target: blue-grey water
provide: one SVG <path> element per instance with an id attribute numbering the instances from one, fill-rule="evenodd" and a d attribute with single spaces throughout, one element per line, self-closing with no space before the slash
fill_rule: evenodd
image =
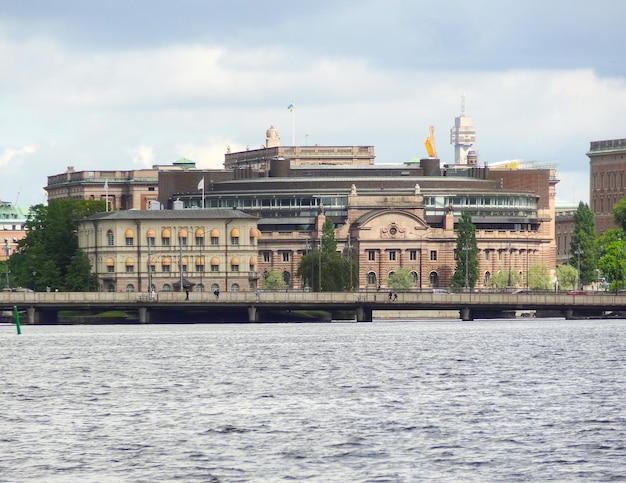
<path id="1" fill-rule="evenodd" d="M 18 337 L 14 326 L 0 326 L 0 482 L 144 482 L 167 481 L 242 482 L 303 481 L 325 482 L 500 481 L 626 481 L 626 320 L 574 321 L 536 319 L 462 322 L 444 321 L 302 324 L 26 326 Z"/>

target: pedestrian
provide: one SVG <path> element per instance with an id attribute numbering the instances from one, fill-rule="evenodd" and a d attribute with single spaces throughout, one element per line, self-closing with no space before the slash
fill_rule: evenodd
<path id="1" fill-rule="evenodd" d="M 216 301 L 217 300 L 219 300 L 219 293 L 220 295 L 219 289 L 215 289 L 213 293 L 214 293 Z"/>
<path id="2" fill-rule="evenodd" d="M 397 293 L 394 293 L 393 296 L 393 301 L 397 301 L 398 300 L 398 296 Z"/>
<path id="3" fill-rule="evenodd" d="M 185 289 L 186 297 L 185 295 L 185 300 L 189 300 L 189 290 L 187 289 Z"/>
<path id="4" fill-rule="evenodd" d="M 154 289 L 152 289 L 151 292 L 151 299 L 152 301 L 156 301 L 156 293 Z"/>
<path id="5" fill-rule="evenodd" d="M 389 301 L 392 301 L 393 297 L 393 293 L 390 291 L 388 295 L 389 299 Z"/>
<path id="6" fill-rule="evenodd" d="M 257 289 L 256 292 L 256 301 L 259 301 L 260 299 L 260 289 Z"/>

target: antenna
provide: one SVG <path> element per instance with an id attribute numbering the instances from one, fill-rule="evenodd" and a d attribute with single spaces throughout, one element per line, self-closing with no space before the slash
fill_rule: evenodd
<path id="1" fill-rule="evenodd" d="M 464 116 L 465 110 L 465 97 L 464 93 L 461 97 L 461 116 Z"/>
<path id="2" fill-rule="evenodd" d="M 20 195 L 20 191 L 18 189 L 16 200 L 14 206 L 17 207 L 18 205 Z M 21 191 L 21 188 L 20 189 Z"/>

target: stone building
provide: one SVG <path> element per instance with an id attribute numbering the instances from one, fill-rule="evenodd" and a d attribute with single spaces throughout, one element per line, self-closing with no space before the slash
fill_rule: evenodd
<path id="1" fill-rule="evenodd" d="M 590 206 L 595 218 L 597 232 L 601 234 L 611 228 L 615 228 L 613 213 L 613 205 L 626 195 L 625 175 L 626 169 L 626 139 L 613 139 L 615 140 L 592 141 L 587 155 L 590 161 Z"/>
<path id="2" fill-rule="evenodd" d="M 235 208 L 258 217 L 258 229 L 263 233 L 259 241 L 259 271 L 273 269 L 282 271 L 285 282 L 293 289 L 303 288 L 295 275 L 302 256 L 319 244 L 324 219 L 332 218 L 339 250 L 356 260 L 359 268 L 358 289 L 373 290 L 385 287 L 386 281 L 396 269 L 405 268 L 411 272 L 415 290 L 450 286 L 456 263 L 456 224 L 463 211 L 469 212 L 477 229 L 480 277 L 477 286 L 482 289 L 489 287 L 489 279 L 498 272 L 515 273 L 523 285 L 527 282 L 529 266 L 542 262 L 553 276 L 556 264 L 555 225 L 555 187 L 558 182 L 555 168 L 531 165 L 492 169 L 471 164 L 459 165 L 442 165 L 437 157 L 399 164 L 373 164 L 375 150 L 370 146 L 267 147 L 267 143 L 259 149 L 226 154 L 225 165 L 233 174 L 230 179 L 218 179 L 213 171 L 159 172 L 159 201 L 165 208 L 180 200 L 186 207 Z M 187 190 L 204 179 L 205 192 Z"/>
<path id="3" fill-rule="evenodd" d="M 252 291 L 256 289 L 259 273 L 257 258 L 259 236 L 256 217 L 234 209 L 188 210 L 128 210 L 98 213 L 80 221 L 78 231 L 79 245 L 85 252 L 99 280 L 100 290 L 112 292 L 159 292 L 178 291 L 182 288 L 192 291 Z"/>

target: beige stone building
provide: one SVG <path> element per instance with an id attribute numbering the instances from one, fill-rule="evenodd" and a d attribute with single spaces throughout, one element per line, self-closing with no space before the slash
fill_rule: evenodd
<path id="1" fill-rule="evenodd" d="M 257 218 L 237 210 L 227 209 L 194 210 L 129 210 L 98 213 L 80 222 L 78 232 L 79 246 L 85 251 L 98 278 L 100 290 L 112 292 L 158 292 L 179 291 L 181 286 L 192 291 L 255 291 L 259 277 L 257 257 L 260 233 L 257 229 Z"/>

